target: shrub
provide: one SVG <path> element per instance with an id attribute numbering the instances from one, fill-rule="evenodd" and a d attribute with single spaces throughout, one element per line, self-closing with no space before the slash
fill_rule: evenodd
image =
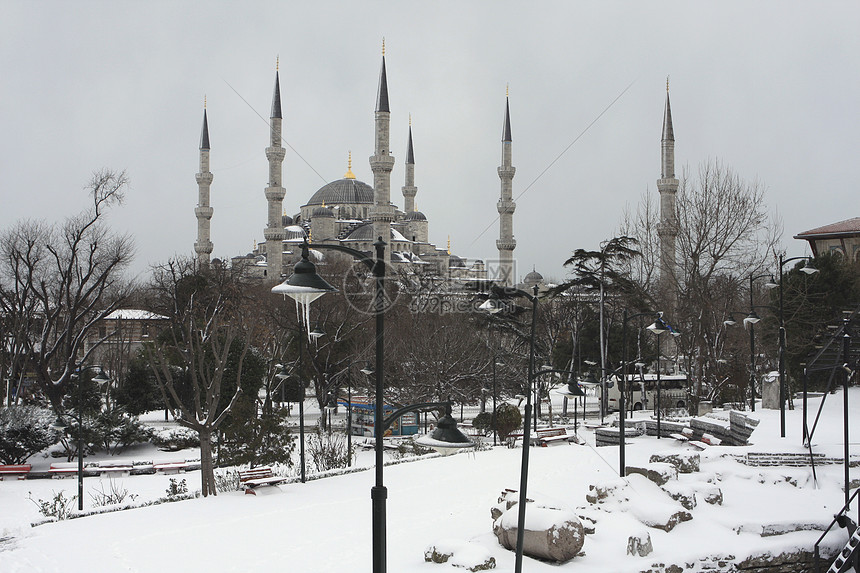
<path id="1" fill-rule="evenodd" d="M 324 433 L 318 428 L 309 438 L 308 451 L 311 460 L 317 472 L 321 472 L 339 468 L 347 467 L 354 453 L 347 446 L 347 441 L 345 435 L 338 433 Z"/>
<path id="2" fill-rule="evenodd" d="M 199 447 L 200 443 L 199 436 L 197 432 L 188 428 L 180 427 L 178 428 L 166 429 L 156 433 L 152 438 L 152 443 L 162 450 L 171 451 Z"/>
<path id="3" fill-rule="evenodd" d="M 504 403 L 496 409 L 496 430 L 501 440 L 505 440 L 509 434 L 521 426 L 522 422 L 522 416 L 518 408 L 510 404 Z"/>
<path id="4" fill-rule="evenodd" d="M 186 480 L 182 479 L 178 481 L 174 478 L 170 478 L 170 483 L 166 491 L 167 496 L 169 499 L 173 499 L 188 493 L 188 489 Z"/>
<path id="5" fill-rule="evenodd" d="M 481 432 L 485 434 L 492 430 L 492 425 L 493 417 L 491 413 L 483 412 L 474 417 L 472 425 L 475 430 Z"/>
<path id="6" fill-rule="evenodd" d="M 77 495 L 70 498 L 65 498 L 63 491 L 58 493 L 52 492 L 54 495 L 53 499 L 47 501 L 42 499 L 36 500 L 33 499 L 28 491 L 28 499 L 36 505 L 42 515 L 46 517 L 52 517 L 58 520 L 64 520 L 69 518 L 73 513 L 77 498 Z"/>
<path id="7" fill-rule="evenodd" d="M 291 464 L 296 444 L 293 434 L 287 423 L 287 410 L 283 408 L 268 414 L 263 414 L 256 418 L 253 409 L 240 425 L 233 424 L 223 434 L 223 438 L 219 444 L 219 461 L 223 464 L 234 465 L 251 464 L 256 465 Z"/>
<path id="8" fill-rule="evenodd" d="M 32 455 L 56 443 L 60 437 L 60 431 L 53 427 L 55 417 L 51 411 L 37 406 L 24 405 L 0 408 L 0 461 L 4 464 L 22 464 Z"/>
<path id="9" fill-rule="evenodd" d="M 241 487 L 238 470 L 234 469 L 227 469 L 222 471 L 217 469 L 215 472 L 215 482 L 217 491 L 221 492 L 234 491 L 238 491 Z"/>
<path id="10" fill-rule="evenodd" d="M 102 507 L 112 505 L 121 504 L 128 496 L 133 503 L 138 496 L 135 494 L 129 494 L 128 490 L 119 485 L 112 479 L 109 482 L 109 491 L 104 491 L 104 482 L 100 481 L 97 490 L 90 495 L 94 507 Z"/>

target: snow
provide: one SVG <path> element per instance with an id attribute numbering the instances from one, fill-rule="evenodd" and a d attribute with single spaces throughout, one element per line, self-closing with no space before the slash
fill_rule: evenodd
<path id="1" fill-rule="evenodd" d="M 701 472 L 678 475 L 671 488 L 698 496 L 691 520 L 679 523 L 669 532 L 643 526 L 642 521 L 661 519 L 684 508 L 641 474 L 618 479 L 618 447 L 595 447 L 591 430 L 579 430 L 587 444 L 531 449 L 528 496 L 536 507 L 554 507 L 595 520 L 594 533 L 586 536 L 583 554 L 560 566 L 525 558 L 525 569 L 532 573 L 575 571 L 579 573 L 634 573 L 658 563 L 692 563 L 716 555 L 733 555 L 738 560 L 768 551 L 775 554 L 798 549 L 810 550 L 821 532 L 812 528 L 827 525 L 843 504 L 842 465 L 817 466 L 817 484 L 810 468 L 745 466 L 733 455 L 754 452 L 802 453 L 800 410 L 787 411 L 788 438 L 779 438 L 779 411 L 758 409 L 753 416 L 761 420 L 747 447 L 713 446 L 701 452 Z M 236 492 L 97 515 L 31 527 L 29 523 L 43 519 L 28 497 L 45 500 L 62 491 L 68 498 L 77 492 L 75 478 L 0 482 L 0 567 L 4 573 L 40 571 L 109 571 L 160 572 L 164 570 L 215 571 L 289 570 L 327 573 L 371 570 L 371 492 L 374 471 L 353 471 L 300 483 L 256 488 L 257 496 Z M 494 557 L 497 571 L 512 571 L 515 555 L 501 547 L 492 532 L 490 512 L 504 489 L 518 489 L 522 449 L 501 446 L 483 451 L 464 451 L 449 457 L 433 456 L 386 466 L 388 570 L 400 573 L 448 572 L 453 564 L 425 563 L 424 552 L 430 545 L 458 548 L 453 559 L 460 564 Z M 137 495 L 136 504 L 164 497 L 171 480 L 186 480 L 190 491 L 199 488 L 199 472 L 169 476 L 156 474 L 115 478 L 113 483 Z M 831 456 L 842 456 L 842 395 L 829 395 L 814 438 L 815 450 Z M 627 465 L 647 466 L 651 453 L 691 452 L 689 444 L 643 436 L 628 440 Z M 163 452 L 144 447 L 124 451 L 122 460 L 194 460 L 195 451 Z M 649 556 L 627 555 L 628 538 L 649 533 L 654 549 Z M 619 484 L 604 503 L 589 505 L 585 499 L 590 484 Z M 836 529 L 827 537 L 825 548 L 840 548 L 848 538 L 845 530 Z M 86 477 L 86 492 L 110 488 L 108 478 Z M 851 389 L 851 419 L 860 420 L 860 389 Z M 706 503 L 703 495 L 717 487 L 722 493 L 723 505 Z M 35 455 L 30 461 L 36 471 L 46 470 L 52 459 Z M 372 466 L 374 453 L 361 451 L 357 466 Z M 533 511 L 530 523 L 552 521 L 539 511 Z M 860 442 L 860 425 L 851 429 L 851 443 Z M 810 399 L 810 411 L 816 411 L 821 398 Z"/>

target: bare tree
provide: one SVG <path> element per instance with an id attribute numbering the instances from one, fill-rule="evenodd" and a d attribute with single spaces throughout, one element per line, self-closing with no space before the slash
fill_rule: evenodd
<path id="1" fill-rule="evenodd" d="M 747 182 L 727 166 L 715 159 L 701 163 L 694 177 L 685 167 L 676 201 L 678 227 L 677 242 L 677 268 L 673 277 L 678 303 L 672 318 L 684 335 L 676 341 L 679 351 L 690 359 L 689 367 L 694 381 L 691 398 L 694 403 L 703 395 L 703 386 L 713 388 L 718 385 L 720 365 L 725 359 L 722 354 L 726 335 L 723 322 L 732 311 L 745 310 L 750 305 L 744 291 L 750 276 L 765 272 L 781 235 L 781 224 L 769 216 L 765 202 L 765 186 L 759 181 Z M 638 238 L 643 254 L 639 266 L 630 267 L 634 280 L 650 289 L 654 308 L 665 306 L 673 299 L 656 291 L 655 270 L 659 256 L 659 243 L 654 240 L 659 216 L 650 195 L 646 195 L 634 214 L 626 214 L 622 231 Z"/>
<path id="2" fill-rule="evenodd" d="M 200 438 L 201 458 L 201 485 L 203 497 L 217 494 L 211 445 L 213 434 L 227 417 L 240 395 L 244 361 L 251 347 L 252 329 L 244 317 L 245 285 L 239 276 L 231 270 L 217 266 L 205 271 L 197 267 L 196 260 L 175 260 L 154 268 L 152 290 L 155 297 L 151 304 L 160 314 L 168 317 L 170 324 L 153 343 L 144 346 L 146 355 L 161 390 L 165 402 L 181 425 L 197 432 Z M 230 376 L 228 364 L 232 350 L 238 353 L 237 365 Z"/>
<path id="3" fill-rule="evenodd" d="M 87 188 L 93 201 L 90 207 L 66 220 L 58 229 L 40 222 L 20 221 L 0 238 L 3 261 L 0 270 L 0 306 L 8 323 L 16 360 L 12 362 L 12 378 L 21 374 L 22 356 L 26 358 L 39 386 L 58 412 L 68 384 L 76 370 L 108 335 L 86 349 L 84 343 L 90 330 L 104 317 L 120 306 L 131 290 L 123 274 L 133 255 L 133 243 L 129 235 L 113 233 L 103 222 L 107 209 L 122 202 L 128 181 L 124 172 L 102 170 L 94 174 Z"/>

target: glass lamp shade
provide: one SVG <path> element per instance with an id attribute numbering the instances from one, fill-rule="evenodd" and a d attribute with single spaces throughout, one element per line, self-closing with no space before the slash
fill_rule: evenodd
<path id="1" fill-rule="evenodd" d="M 753 309 L 749 314 L 743 321 L 745 326 L 747 326 L 750 324 L 754 324 L 758 323 L 761 319 Z"/>
<path id="2" fill-rule="evenodd" d="M 805 273 L 806 274 L 811 275 L 819 272 L 819 269 L 808 265 L 803 266 L 805 267 L 800 268 L 800 271 Z"/>
<path id="3" fill-rule="evenodd" d="M 456 421 L 448 414 L 439 419 L 435 429 L 430 433 L 416 440 L 415 443 L 423 446 L 432 448 L 443 455 L 447 456 L 455 453 L 461 449 L 474 446 L 474 443 L 458 429 Z"/>
<path id="4" fill-rule="evenodd" d="M 650 331 L 656 335 L 659 335 L 664 333 L 669 332 L 670 329 L 663 323 L 663 321 L 659 319 L 653 323 L 646 328 Z"/>
<path id="5" fill-rule="evenodd" d="M 502 306 L 499 300 L 494 298 L 489 298 L 478 307 L 478 308 L 483 311 L 493 314 L 500 312 L 502 310 Z"/>
<path id="6" fill-rule="evenodd" d="M 289 296 L 298 303 L 306 306 L 327 292 L 338 290 L 328 283 L 316 273 L 315 265 L 308 260 L 308 246 L 305 242 L 302 246 L 302 259 L 294 266 L 293 274 L 282 283 L 272 288 L 272 292 Z"/>
<path id="7" fill-rule="evenodd" d="M 557 393 L 564 396 L 575 396 L 577 397 L 585 395 L 582 389 L 577 384 L 573 383 L 569 383 L 566 387 L 563 387 L 557 390 Z"/>

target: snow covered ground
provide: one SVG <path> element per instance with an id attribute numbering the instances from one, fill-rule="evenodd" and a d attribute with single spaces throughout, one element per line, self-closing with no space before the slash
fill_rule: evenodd
<path id="1" fill-rule="evenodd" d="M 258 489 L 256 497 L 236 492 L 29 527 L 42 517 L 28 497 L 45 499 L 64 489 L 68 496 L 76 494 L 76 479 L 9 481 L 0 482 L 0 572 L 218 571 L 284 570 L 307 572 L 371 571 L 371 470 L 312 481 Z M 826 525 L 843 504 L 842 465 L 819 467 L 817 484 L 809 468 L 766 468 L 746 466 L 722 454 L 752 452 L 802 452 L 800 409 L 787 412 L 788 437 L 779 439 L 779 411 L 759 410 L 753 415 L 761 420 L 747 447 L 716 446 L 701 453 L 701 473 L 680 475 L 679 486 L 691 488 L 709 479 L 722 490 L 723 505 L 711 505 L 699 500 L 690 520 L 667 532 L 643 526 L 641 521 L 681 507 L 654 484 L 637 474 L 626 479 L 620 497 L 599 506 L 590 506 L 585 498 L 591 484 L 618 480 L 618 447 L 593 448 L 593 433 L 580 429 L 580 433 L 590 444 L 531 449 L 528 497 L 544 504 L 576 511 L 596 519 L 595 533 L 587 536 L 582 555 L 560 566 L 526 558 L 525 570 L 535 573 L 568 570 L 579 573 L 638 572 L 657 563 L 686 563 L 711 555 L 742 557 L 769 551 L 775 554 L 799 548 L 810 550 L 820 531 L 800 531 L 763 537 L 761 531 L 800 523 Z M 489 451 L 463 452 L 447 458 L 435 457 L 386 467 L 388 567 L 393 573 L 458 571 L 449 564 L 425 563 L 423 550 L 436 543 L 460 548 L 454 556 L 466 562 L 494 556 L 498 572 L 513 570 L 514 554 L 502 548 L 493 534 L 489 508 L 497 503 L 501 490 L 518 488 L 521 450 L 498 447 Z M 819 453 L 842 456 L 842 393 L 831 394 L 813 440 Z M 199 488 L 198 472 L 176 476 L 132 476 L 117 481 L 117 485 L 138 496 L 138 502 L 163 496 L 171 478 L 186 479 L 191 490 Z M 629 440 L 627 465 L 645 464 L 653 452 L 690 451 L 693 447 L 672 440 L 640 437 Z M 655 551 L 647 557 L 626 555 L 628 537 L 648 531 Z M 193 452 L 164 453 L 142 450 L 123 453 L 123 459 L 193 457 Z M 860 389 L 850 390 L 851 418 L 860 426 Z M 832 548 L 843 545 L 848 534 L 838 529 L 827 538 Z M 110 485 L 90 476 L 84 480 L 88 492 Z M 860 442 L 860 427 L 851 428 L 851 444 Z M 51 462 L 42 458 L 30 460 L 38 470 Z M 364 453 L 358 464 L 372 464 L 372 456 Z M 809 402 L 816 409 L 820 398 Z"/>

